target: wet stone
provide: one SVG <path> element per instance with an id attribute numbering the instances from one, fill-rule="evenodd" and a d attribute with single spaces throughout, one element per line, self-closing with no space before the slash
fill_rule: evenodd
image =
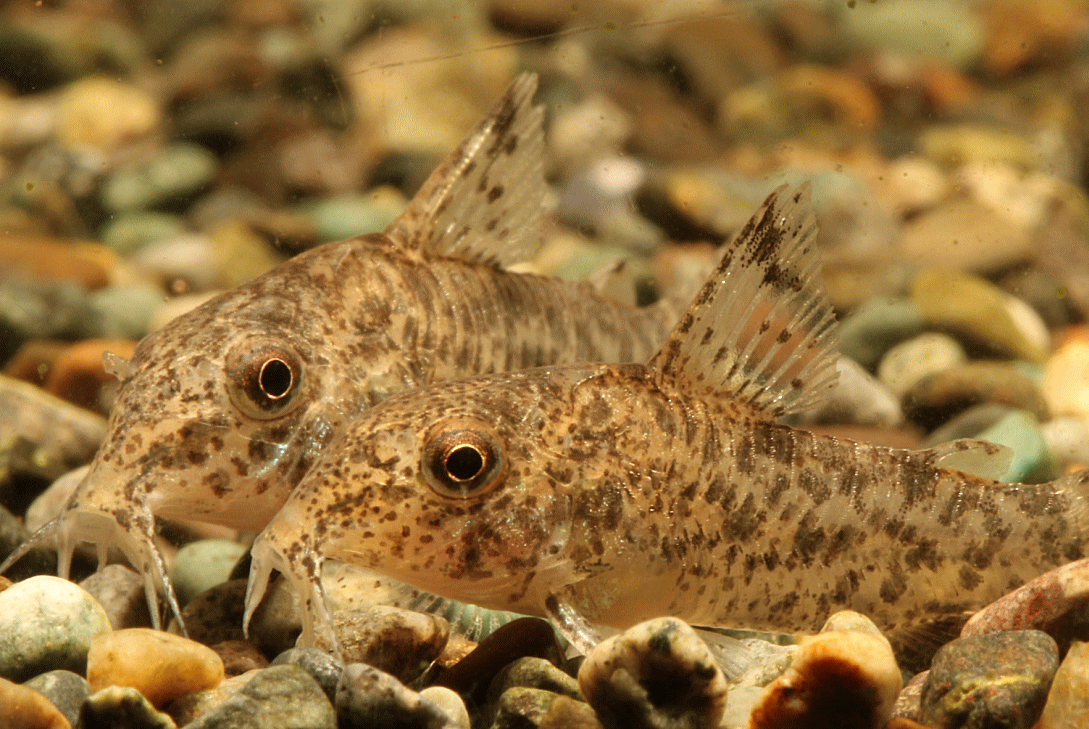
<path id="1" fill-rule="evenodd" d="M 154 243 L 178 236 L 185 231 L 185 220 L 179 216 L 168 213 L 139 210 L 135 210 L 120 214 L 112 218 L 101 230 L 99 234 L 102 241 L 113 250 L 124 255 L 129 255 Z"/>
<path id="2" fill-rule="evenodd" d="M 489 690 L 490 695 L 497 697 L 509 688 L 516 686 L 541 689 L 583 701 L 577 680 L 542 658 L 525 657 L 517 660 L 507 666 L 496 675 Z"/>
<path id="3" fill-rule="evenodd" d="M 59 670 L 48 672 L 35 677 L 25 682 L 23 685 L 38 692 L 58 708 L 72 726 L 76 725 L 80 708 L 84 701 L 90 694 L 89 684 L 83 677 L 70 671 Z"/>
<path id="4" fill-rule="evenodd" d="M 96 325 L 93 332 L 96 336 L 117 339 L 140 340 L 150 332 L 152 319 L 167 297 L 160 288 L 141 282 L 134 282 L 124 285 L 118 285 L 92 293 L 90 300 L 96 319 Z"/>
<path id="5" fill-rule="evenodd" d="M 274 658 L 270 665 L 295 665 L 306 671 L 319 685 L 331 701 L 335 700 L 336 690 L 344 669 L 343 665 L 322 649 L 310 647 L 299 647 L 289 649 Z"/>
<path id="6" fill-rule="evenodd" d="M 423 729 L 444 729 L 455 726 L 454 719 L 436 704 L 406 687 L 394 677 L 366 664 L 353 663 L 346 666 L 337 688 L 335 703 L 338 722 L 341 727 L 366 727 L 376 729 L 398 729 L 403 726 Z"/>
<path id="7" fill-rule="evenodd" d="M 836 363 L 838 379 L 819 407 L 794 417 L 789 422 L 797 424 L 822 423 L 852 424 L 885 428 L 893 428 L 903 424 L 904 416 L 897 398 L 891 391 L 851 358 L 841 357 Z"/>
<path id="8" fill-rule="evenodd" d="M 0 285 L 0 360 L 6 360 L 16 351 L 19 345 L 28 340 L 52 338 L 71 339 L 79 337 L 94 330 L 94 314 L 88 299 L 87 291 L 79 285 L 68 282 L 33 281 L 22 279 L 2 279 Z"/>
<path id="9" fill-rule="evenodd" d="M 915 384 L 925 376 L 937 373 L 952 366 L 961 364 L 968 360 L 962 346 L 953 338 L 937 332 L 928 332 L 894 346 L 882 358 L 877 370 L 878 378 L 898 397 L 902 397 Z"/>
<path id="10" fill-rule="evenodd" d="M 13 729 L 70 729 L 71 723 L 58 708 L 51 703 L 46 697 L 30 687 L 22 685 L 0 678 L 0 726 Z"/>
<path id="11" fill-rule="evenodd" d="M 674 618 L 662 618 L 644 622 L 598 644 L 589 654 L 579 670 L 578 682 L 581 690 L 604 724 L 654 728 L 663 727 L 715 727 L 722 717 L 727 697 L 727 683 L 708 647 L 688 625 Z M 663 685 L 669 685 L 670 691 L 661 691 Z"/>
<path id="12" fill-rule="evenodd" d="M 845 729 L 882 729 L 891 717 L 894 704 L 901 688 L 901 676 L 888 641 L 882 636 L 867 632 L 832 630 L 805 640 L 799 648 L 789 669 L 767 688 L 751 716 L 750 725 L 752 729 L 786 729 L 790 727 L 817 725 L 841 727 Z"/>
<path id="13" fill-rule="evenodd" d="M 175 206 L 192 199 L 214 179 L 219 164 L 214 154 L 202 146 L 188 143 L 178 143 L 166 147 L 153 159 L 143 164 L 117 170 L 105 182 L 101 191 L 102 204 L 108 210 L 114 212 Z"/>
<path id="14" fill-rule="evenodd" d="M 1079 338 L 1064 343 L 1049 359 L 1044 368 L 1044 376 L 1041 388 L 1044 397 L 1054 414 L 1078 416 L 1089 421 L 1089 343 Z"/>
<path id="15" fill-rule="evenodd" d="M 921 715 L 921 698 L 929 673 L 928 669 L 917 674 L 908 681 L 900 692 L 893 709 L 893 717 L 914 721 L 918 721 Z"/>
<path id="16" fill-rule="evenodd" d="M 1055 461 L 1050 452 L 1043 435 L 1039 421 L 1030 413 L 1020 410 L 1013 410 L 977 436 L 982 440 L 1006 446 L 1012 451 L 1012 458 L 1007 470 L 998 480 L 1016 483 L 1041 483 L 1052 480 L 1058 475 Z"/>
<path id="17" fill-rule="evenodd" d="M 95 637 L 111 631 L 109 621 L 104 611 L 87 592 L 67 580 L 43 575 L 30 578 L 16 584 L 0 593 L 0 637 L 0 676 L 15 681 L 22 681 L 47 671 L 62 669 L 82 674 L 86 667 L 89 647 Z"/>
<path id="18" fill-rule="evenodd" d="M 269 661 L 254 644 L 248 641 L 234 640 L 228 640 L 211 647 L 218 654 L 223 663 L 225 676 L 238 676 L 253 670 L 263 669 L 269 665 Z"/>
<path id="19" fill-rule="evenodd" d="M 752 659 L 742 674 L 730 680 L 726 707 L 722 726 L 728 729 L 747 729 L 750 715 L 763 696 L 766 687 L 780 676 L 789 668 L 795 653 L 799 650 L 799 645 L 779 645 L 756 638 L 744 638 L 740 640 Z"/>
<path id="20" fill-rule="evenodd" d="M 1055 674 L 1038 727 L 1040 729 L 1073 729 L 1084 726 L 1085 720 L 1089 713 L 1089 643 L 1075 642 L 1070 648 Z"/>
<path id="21" fill-rule="evenodd" d="M 96 691 L 108 686 L 127 686 L 138 689 L 154 706 L 161 706 L 173 700 L 219 684 L 224 678 L 223 662 L 212 648 L 180 636 L 144 628 L 133 628 L 102 635 L 92 641 L 87 660 L 87 678 L 92 690 Z"/>
<path id="22" fill-rule="evenodd" d="M 368 663 L 406 682 L 418 677 L 441 652 L 449 636 L 449 623 L 443 619 L 433 615 L 385 606 L 374 606 L 361 610 L 335 613 L 333 618 L 335 631 L 346 663 Z"/>
<path id="23" fill-rule="evenodd" d="M 152 624 L 147 602 L 143 578 L 127 567 L 117 564 L 110 564 L 79 583 L 104 609 L 114 630 L 129 628 L 150 628 Z"/>
<path id="24" fill-rule="evenodd" d="M 853 310 L 842 319 L 840 326 L 840 351 L 871 371 L 877 366 L 885 352 L 893 346 L 920 333 L 924 326 L 923 316 L 918 306 L 906 299 L 880 297 L 868 301 Z"/>
<path id="25" fill-rule="evenodd" d="M 259 671 L 240 689 L 228 699 L 187 725 L 191 729 L 336 729 L 337 723 L 333 707 L 317 683 L 300 667 L 289 665 L 278 665 Z"/>
<path id="26" fill-rule="evenodd" d="M 512 687 L 504 692 L 498 700 L 491 729 L 534 729 L 538 727 L 563 727 L 573 729 L 599 729 L 603 727 L 620 727 L 624 724 L 612 724 L 599 718 L 591 707 L 583 702 L 544 690 L 525 687 Z"/>
<path id="27" fill-rule="evenodd" d="M 234 579 L 220 584 L 194 597 L 182 610 L 182 615 L 188 634 L 194 640 L 206 645 L 213 645 L 229 640 L 246 640 L 242 628 L 242 620 L 247 579 Z M 263 643 L 256 641 L 262 650 L 267 650 Z M 297 634 L 288 645 L 293 645 Z"/>
<path id="28" fill-rule="evenodd" d="M 924 427 L 933 428 L 972 406 L 988 402 L 1001 404 L 1027 411 L 1039 420 L 1046 420 L 1048 416 L 1047 406 L 1033 381 L 1012 364 L 989 361 L 971 361 L 923 378 L 904 395 L 903 402 L 905 416 Z"/>
<path id="29" fill-rule="evenodd" d="M 176 700 L 165 706 L 163 710 L 171 716 L 179 727 L 186 725 L 205 714 L 211 711 L 235 695 L 251 680 L 260 673 L 260 669 L 255 669 L 245 673 L 235 676 L 228 677 L 216 687 L 198 692 Z"/>
<path id="30" fill-rule="evenodd" d="M 471 725 L 470 717 L 464 702 L 460 696 L 448 688 L 440 686 L 430 686 L 419 691 L 421 697 L 432 702 L 446 714 L 457 729 L 470 729 Z"/>
<path id="31" fill-rule="evenodd" d="M 105 77 L 88 77 L 70 84 L 62 94 L 59 111 L 57 135 L 60 140 L 70 145 L 95 147 L 109 149 L 150 133 L 161 124 L 161 113 L 155 100 L 146 92 L 133 85 Z M 109 113 L 103 113 L 103 109 L 109 109 Z"/>
<path id="32" fill-rule="evenodd" d="M 208 539 L 189 543 L 177 551 L 170 569 L 170 578 L 174 585 L 179 604 L 184 606 L 195 596 L 224 582 L 228 579 L 234 565 L 247 550 L 244 546 L 230 540 Z"/>
<path id="33" fill-rule="evenodd" d="M 60 352 L 54 361 L 51 370 L 45 379 L 44 390 L 76 405 L 95 412 L 108 413 L 112 393 L 116 391 L 117 377 L 106 372 L 103 365 L 103 353 L 110 352 L 126 359 L 130 358 L 136 346 L 136 341 L 125 339 L 88 339 L 71 345 Z"/>
<path id="34" fill-rule="evenodd" d="M 176 729 L 176 725 L 169 715 L 160 712 L 138 691 L 132 687 L 110 686 L 91 694 L 81 707 L 78 723 L 79 729 L 117 729 L 121 727 L 128 729 Z"/>
<path id="35" fill-rule="evenodd" d="M 1051 683 L 1059 664 L 1057 646 L 1051 637 L 1039 631 L 1013 631 L 1005 633 L 958 639 L 941 648 L 934 658 L 921 699 L 921 723 L 932 726 L 955 727 L 981 726 L 1023 729 L 1031 728 L 1042 712 Z"/>

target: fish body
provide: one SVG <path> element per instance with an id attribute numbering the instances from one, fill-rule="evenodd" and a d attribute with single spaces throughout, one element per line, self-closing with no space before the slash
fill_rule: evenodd
<path id="1" fill-rule="evenodd" d="M 273 567 L 291 578 L 309 611 L 302 641 L 335 646 L 318 579 L 325 558 L 352 562 L 449 598 L 550 617 L 579 648 L 593 644 L 592 624 L 623 628 L 653 616 L 674 615 L 697 625 L 795 631 L 816 630 L 834 610 L 857 609 L 888 630 L 981 605 L 1049 568 L 1083 556 L 1089 497 L 1086 472 L 1043 486 L 1001 483 L 967 471 L 1003 470 L 999 446 L 962 440 L 928 451 L 897 450 L 801 431 L 777 423 L 778 417 L 814 405 L 835 378 L 835 327 L 830 305 L 817 283 L 813 220 L 804 190 L 774 194 L 743 231 L 661 350 L 645 364 L 562 366 L 442 383 L 391 398 L 354 421 L 326 451 L 255 543 L 247 610 L 252 612 Z"/>
<path id="2" fill-rule="evenodd" d="M 664 339 L 675 316 L 666 305 L 638 309 L 600 297 L 590 285 L 510 272 L 503 266 L 528 257 L 539 240 L 543 195 L 541 109 L 530 103 L 537 80 L 526 74 L 515 81 L 493 110 L 434 174 L 386 232 L 328 244 L 295 257 L 270 272 L 209 301 L 141 341 L 130 361 L 109 360 L 121 383 L 102 447 L 60 516 L 0 567 L 2 571 L 36 542 L 52 536 L 58 541 L 62 574 L 67 574 L 73 546 L 82 541 L 119 548 L 146 579 L 150 602 L 159 591 L 179 616 L 161 554 L 153 542 L 155 516 L 195 520 L 257 532 L 266 524 L 341 425 L 392 394 L 440 379 L 562 362 L 644 359 Z"/>

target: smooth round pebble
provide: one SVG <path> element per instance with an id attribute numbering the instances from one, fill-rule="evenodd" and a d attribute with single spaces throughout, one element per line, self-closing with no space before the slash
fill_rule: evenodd
<path id="1" fill-rule="evenodd" d="M 678 729 L 717 726 L 723 715 L 727 694 L 726 680 L 708 647 L 690 626 L 674 618 L 658 618 L 638 624 L 618 635 L 602 641 L 589 653 L 579 670 L 578 680 L 582 693 L 606 725 L 623 724 L 634 729 L 638 727 L 657 728 L 674 727 Z M 660 691 L 666 681 L 671 688 L 668 692 Z"/>
<path id="2" fill-rule="evenodd" d="M 223 662 L 225 676 L 231 677 L 241 675 L 253 670 L 258 670 L 267 667 L 270 663 L 263 653 L 251 641 L 241 640 L 229 640 L 217 644 L 211 647 L 220 657 Z"/>
<path id="3" fill-rule="evenodd" d="M 0 727 L 7 729 L 70 729 L 71 723 L 58 708 L 39 692 L 25 685 L 22 685 L 0 678 Z"/>
<path id="4" fill-rule="evenodd" d="M 160 127 L 162 114 L 155 99 L 145 91 L 131 84 L 102 76 L 90 76 L 74 82 L 66 87 L 61 97 L 58 119 L 57 137 L 67 144 L 111 149 Z"/>
<path id="5" fill-rule="evenodd" d="M 603 723 L 591 707 L 584 702 L 543 690 L 525 687 L 513 687 L 502 693 L 496 705 L 491 729 L 531 729 L 537 727 L 563 727 L 567 729 L 601 729 Z M 618 727 L 622 725 L 604 723 L 610 727 Z M 639 726 L 639 724 L 626 724 L 623 726 Z"/>
<path id="6" fill-rule="evenodd" d="M 144 628 L 133 628 L 102 635 L 92 641 L 87 660 L 87 678 L 92 690 L 97 691 L 108 686 L 127 686 L 137 689 L 153 704 L 158 707 L 178 698 L 218 685 L 224 678 L 224 667 L 219 655 L 209 647 L 180 636 Z"/>
<path id="7" fill-rule="evenodd" d="M 967 356 L 962 346 L 950 336 L 936 332 L 928 332 L 898 344 L 885 353 L 878 366 L 877 373 L 879 380 L 900 399 L 922 378 L 967 361 Z"/>
<path id="8" fill-rule="evenodd" d="M 336 729 L 337 725 L 334 709 L 322 689 L 306 671 L 294 665 L 277 665 L 258 671 L 247 683 L 232 696 L 187 725 L 187 729 Z"/>
<path id="9" fill-rule="evenodd" d="M 489 697 L 497 697 L 510 688 L 516 686 L 541 689 L 580 700 L 583 700 L 577 680 L 544 659 L 536 657 L 523 657 L 513 662 L 500 671 L 493 680 L 489 690 Z"/>
<path id="10" fill-rule="evenodd" d="M 837 630 L 821 633 L 802 642 L 789 669 L 767 688 L 750 719 L 750 729 L 775 729 L 814 725 L 839 727 L 843 729 L 882 729 L 891 717 L 894 705 L 901 688 L 901 675 L 889 643 L 883 636 L 870 633 Z"/>
<path id="11" fill-rule="evenodd" d="M 104 244 L 120 254 L 127 255 L 138 251 L 151 244 L 168 239 L 172 239 L 182 234 L 185 230 L 185 220 L 179 216 L 168 213 L 142 210 L 135 210 L 122 213 L 113 217 L 101 229 L 99 235 Z M 205 258 L 205 271 L 207 267 Z"/>
<path id="12" fill-rule="evenodd" d="M 441 675 L 438 682 L 462 694 L 472 691 L 475 686 L 488 685 L 497 673 L 508 664 L 524 656 L 542 657 L 554 664 L 564 661 L 564 653 L 558 641 L 555 631 L 549 622 L 535 617 L 523 617 L 499 627 L 462 658 L 449 667 Z"/>
<path id="13" fill-rule="evenodd" d="M 798 424 L 821 423 L 850 424 L 883 428 L 894 428 L 904 423 L 904 417 L 898 398 L 883 384 L 876 379 L 852 358 L 842 357 L 836 362 L 837 376 L 836 383 L 828 392 L 824 400 L 816 409 L 798 415 L 789 422 Z"/>
<path id="14" fill-rule="evenodd" d="M 184 545 L 176 554 L 170 570 L 170 578 L 174 585 L 178 601 L 183 606 L 197 595 L 228 580 L 232 569 L 237 562 L 247 551 L 246 547 L 233 541 L 220 539 L 204 539 Z"/>
<path id="15" fill-rule="evenodd" d="M 457 693 L 445 687 L 439 686 L 430 686 L 419 691 L 421 697 L 432 702 L 446 713 L 450 720 L 450 724 L 457 729 L 470 729 L 471 725 L 470 717 L 464 701 Z"/>
<path id="16" fill-rule="evenodd" d="M 90 576 L 81 582 L 80 586 L 95 598 L 107 613 L 113 630 L 129 628 L 150 628 L 152 624 L 147 602 L 144 579 L 130 568 L 119 564 L 110 564 Z"/>
<path id="17" fill-rule="evenodd" d="M 1043 396 L 1054 415 L 1068 415 L 1080 417 L 1089 421 L 1089 341 L 1076 339 L 1065 343 L 1050 357 L 1045 366 L 1041 389 Z"/>
<path id="18" fill-rule="evenodd" d="M 88 682 L 81 676 L 69 671 L 59 670 L 45 673 L 26 681 L 23 685 L 38 692 L 58 708 L 72 726 L 76 726 L 81 705 L 91 693 Z"/>
<path id="19" fill-rule="evenodd" d="M 342 664 L 322 649 L 313 647 L 295 647 L 287 650 L 275 657 L 269 665 L 296 665 L 306 671 L 319 685 L 331 701 L 335 700 L 336 690 L 344 669 Z"/>
<path id="20" fill-rule="evenodd" d="M 194 640 L 206 645 L 214 645 L 229 640 L 246 640 L 241 626 L 247 585 L 247 579 L 236 579 L 221 583 L 201 593 L 189 601 L 182 610 L 182 616 L 189 636 Z M 266 645 L 255 638 L 254 642 L 263 650 L 267 651 Z M 293 646 L 297 633 L 284 648 Z"/>
<path id="21" fill-rule="evenodd" d="M 1022 410 L 1012 410 L 991 426 L 978 434 L 979 439 L 1008 447 L 1012 453 L 1010 463 L 1005 473 L 1000 476 L 998 480 L 1014 483 L 1041 483 L 1052 480 L 1058 475 L 1057 467 L 1044 438 L 1039 421 L 1032 414 Z"/>
<path id="22" fill-rule="evenodd" d="M 382 670 L 405 682 L 417 678 L 442 651 L 449 637 L 450 627 L 447 621 L 437 616 L 386 606 L 374 606 L 358 610 L 334 613 L 333 627 L 340 645 L 342 655 L 346 663 L 366 663 Z"/>
<path id="23" fill-rule="evenodd" d="M 974 405 L 990 402 L 1006 405 L 1029 412 L 1039 420 L 1046 420 L 1048 416 L 1047 406 L 1033 381 L 1012 364 L 1003 362 L 975 360 L 954 366 L 920 380 L 904 395 L 903 404 L 905 416 L 927 428 L 935 427 Z"/>
<path id="24" fill-rule="evenodd" d="M 366 727 L 376 729 L 399 729 L 403 727 L 417 727 L 421 729 L 446 729 L 453 726 L 453 719 L 438 705 L 406 687 L 394 677 L 374 667 L 360 663 L 353 663 L 346 666 L 340 680 L 335 697 L 336 715 L 341 726 Z"/>
<path id="25" fill-rule="evenodd" d="M 218 170 L 218 159 L 211 151 L 200 145 L 189 143 L 174 143 L 164 148 L 152 159 L 144 163 L 116 170 L 105 180 L 100 193 L 103 206 L 111 212 L 145 209 L 177 204 L 181 201 L 193 196 L 212 182 Z"/>
<path id="26" fill-rule="evenodd" d="M 876 367 L 886 351 L 898 343 L 909 339 L 921 333 L 925 324 L 920 308 L 908 299 L 880 297 L 869 300 L 852 310 L 841 320 L 839 346 L 840 352 L 870 370 Z"/>
<path id="27" fill-rule="evenodd" d="M 134 687 L 110 686 L 90 695 L 81 707 L 78 722 L 79 729 L 115 729 L 120 726 L 129 729 L 177 729 L 170 715 L 160 712 Z"/>
<path id="28" fill-rule="evenodd" d="M 112 630 L 104 609 L 84 590 L 63 578 L 40 575 L 21 581 L 0 593 L 0 673 L 0 677 L 20 682 L 47 671 L 62 669 L 82 674 L 86 668 L 89 648 L 95 638 Z"/>
<path id="29" fill-rule="evenodd" d="M 1082 729 L 1089 714 L 1089 643 L 1075 642 L 1071 646 L 1055 674 L 1037 729 Z"/>
<path id="30" fill-rule="evenodd" d="M 92 293 L 90 299 L 96 320 L 95 332 L 99 337 L 139 341 L 151 331 L 151 323 L 155 314 L 168 298 L 160 288 L 141 282 L 133 282 L 128 284 L 112 286 Z"/>
<path id="31" fill-rule="evenodd" d="M 1041 631 L 1012 631 L 1003 633 L 957 639 L 939 649 L 935 656 L 922 692 L 920 722 L 925 725 L 940 727 L 981 726 L 1009 729 L 1030 729 L 1040 717 L 1054 676 L 1059 665 L 1058 648 L 1051 637 Z"/>

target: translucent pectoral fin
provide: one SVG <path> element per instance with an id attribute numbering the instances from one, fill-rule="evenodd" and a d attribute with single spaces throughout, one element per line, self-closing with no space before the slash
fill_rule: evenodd
<path id="1" fill-rule="evenodd" d="M 565 599 L 555 594 L 550 594 L 545 601 L 545 607 L 547 615 L 557 629 L 581 654 L 586 655 L 595 646 L 600 643 L 602 638 L 596 629 Z"/>

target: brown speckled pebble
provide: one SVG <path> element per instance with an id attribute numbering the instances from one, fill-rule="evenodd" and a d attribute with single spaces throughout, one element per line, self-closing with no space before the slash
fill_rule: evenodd
<path id="1" fill-rule="evenodd" d="M 242 640 L 227 640 L 211 647 L 223 660 L 225 675 L 231 677 L 246 673 L 251 670 L 264 668 L 269 665 L 269 661 L 256 645 L 248 641 Z"/>
<path id="2" fill-rule="evenodd" d="M 0 677 L 0 727 L 7 729 L 70 729 L 71 725 L 61 712 L 47 699 L 38 692 Z"/>
<path id="3" fill-rule="evenodd" d="M 141 628 L 134 628 L 105 634 L 92 641 L 87 663 L 87 678 L 92 690 L 96 692 L 108 686 L 125 686 L 136 688 L 155 706 L 159 707 L 172 700 L 218 685 L 224 678 L 223 660 L 210 648 L 177 635 Z"/>
<path id="4" fill-rule="evenodd" d="M 442 651 L 449 637 L 450 627 L 447 621 L 437 616 L 386 606 L 374 606 L 363 609 L 334 614 L 334 625 L 345 663 L 366 663 L 394 676 L 405 683 L 417 678 Z"/>
<path id="5" fill-rule="evenodd" d="M 790 729 L 794 727 L 852 729 L 882 729 L 891 717 L 894 704 L 901 687 L 901 676 L 888 641 L 881 636 L 853 631 L 829 631 L 810 638 L 802 644 L 789 669 L 768 688 L 751 715 L 750 729 Z"/>

